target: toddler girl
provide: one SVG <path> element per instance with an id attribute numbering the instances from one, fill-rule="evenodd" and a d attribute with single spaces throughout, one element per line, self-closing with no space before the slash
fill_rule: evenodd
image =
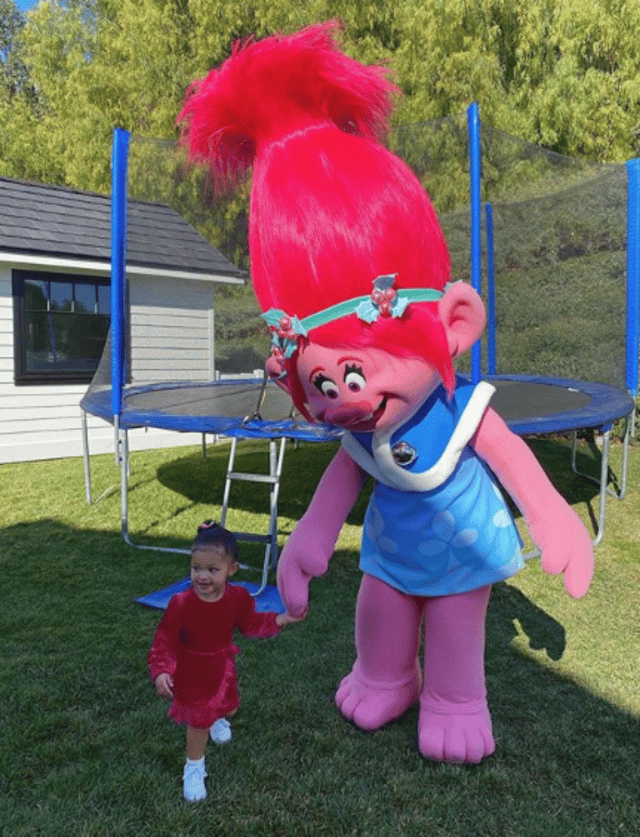
<path id="1" fill-rule="evenodd" d="M 186 725 L 186 761 L 183 777 L 183 795 L 189 802 L 206 798 L 204 755 L 208 736 L 216 743 L 224 743 L 232 739 L 227 717 L 235 715 L 239 704 L 234 656 L 239 650 L 232 642 L 234 628 L 238 628 L 243 635 L 260 638 L 274 636 L 284 625 L 301 620 L 286 613 L 256 612 L 254 601 L 244 587 L 226 584 L 228 579 L 238 570 L 236 538 L 232 533 L 211 521 L 205 521 L 200 527 L 191 548 L 191 587 L 172 597 L 157 629 L 148 657 L 150 672 L 157 694 L 174 700 L 167 714 L 177 722 Z"/>

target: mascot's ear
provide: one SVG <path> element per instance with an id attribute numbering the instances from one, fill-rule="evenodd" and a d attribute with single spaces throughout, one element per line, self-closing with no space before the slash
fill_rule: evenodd
<path id="1" fill-rule="evenodd" d="M 463 282 L 456 282 L 446 287 L 444 295 L 438 304 L 438 312 L 446 334 L 451 358 L 464 354 L 471 347 L 482 334 L 486 320 L 486 315 L 484 305 L 480 296 L 471 286 Z"/>
<path id="2" fill-rule="evenodd" d="M 275 357 L 271 356 L 266 361 L 265 366 L 268 377 L 272 380 L 282 389 L 290 395 L 290 389 L 287 375 L 282 375 L 283 370 L 280 364 Z"/>

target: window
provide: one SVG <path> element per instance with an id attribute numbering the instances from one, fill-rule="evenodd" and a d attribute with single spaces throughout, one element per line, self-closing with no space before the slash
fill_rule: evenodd
<path id="1" fill-rule="evenodd" d="M 13 276 L 15 339 L 15 384 L 70 383 L 89 383 L 98 365 L 109 329 L 110 319 L 110 284 L 108 279 L 24 270 L 14 270 Z"/>

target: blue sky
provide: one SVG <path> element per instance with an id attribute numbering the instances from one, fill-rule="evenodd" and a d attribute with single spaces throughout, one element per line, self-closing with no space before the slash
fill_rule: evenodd
<path id="1" fill-rule="evenodd" d="M 37 0 L 15 0 L 16 4 L 21 11 L 26 11 L 36 4 Z"/>

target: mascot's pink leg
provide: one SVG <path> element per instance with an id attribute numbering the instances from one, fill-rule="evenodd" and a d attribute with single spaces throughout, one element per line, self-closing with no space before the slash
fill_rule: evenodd
<path id="1" fill-rule="evenodd" d="M 490 590 L 490 585 L 468 593 L 426 600 L 424 611 L 425 627 L 425 648 L 424 681 L 420 702 L 419 731 L 419 749 L 424 757 L 439 761 L 477 763 L 494 751 L 495 746 L 487 703 L 484 670 L 485 619 Z"/>
<path id="2" fill-rule="evenodd" d="M 342 682 L 336 694 L 336 702 L 344 716 L 362 729 L 373 730 L 402 715 L 417 698 L 420 692 L 421 678 L 417 657 L 423 599 L 406 596 L 377 579 L 365 574 L 361 583 L 356 610 L 356 640 L 357 658 L 352 671 Z"/>

